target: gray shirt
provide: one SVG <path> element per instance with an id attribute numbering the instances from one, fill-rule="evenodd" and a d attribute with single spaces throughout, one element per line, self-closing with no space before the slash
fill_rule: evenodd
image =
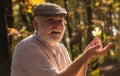
<path id="1" fill-rule="evenodd" d="M 18 43 L 15 49 L 13 56 L 12 63 L 11 76 L 57 76 L 57 71 L 59 71 L 63 69 L 68 66 L 71 62 L 70 58 L 66 49 L 63 44 L 59 43 L 58 43 L 53 47 L 52 47 L 39 37 L 37 34 L 34 34 L 30 36 Z"/>

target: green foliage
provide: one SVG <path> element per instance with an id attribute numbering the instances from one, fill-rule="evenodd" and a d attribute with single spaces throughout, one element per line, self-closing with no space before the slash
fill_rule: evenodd
<path id="1" fill-rule="evenodd" d="M 89 76 L 101 76 L 100 73 L 100 69 L 98 67 L 97 69 L 91 72 Z"/>

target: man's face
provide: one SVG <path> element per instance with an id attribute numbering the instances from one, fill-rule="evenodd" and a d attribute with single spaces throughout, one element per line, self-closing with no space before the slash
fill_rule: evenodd
<path id="1" fill-rule="evenodd" d="M 37 21 L 38 25 L 37 32 L 40 37 L 50 44 L 54 45 L 55 44 L 61 41 L 65 30 L 64 21 L 64 17 L 59 16 L 55 16 L 49 17 L 39 16 L 41 17 L 38 17 Z"/>

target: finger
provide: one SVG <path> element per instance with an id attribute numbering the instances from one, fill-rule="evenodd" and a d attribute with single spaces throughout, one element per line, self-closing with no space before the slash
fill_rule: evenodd
<path id="1" fill-rule="evenodd" d="M 103 51 L 107 51 L 110 50 L 111 46 L 112 48 L 112 42 L 108 43 L 103 49 Z"/>
<path id="2" fill-rule="evenodd" d="M 96 41 L 98 38 L 99 37 L 95 37 L 87 46 L 86 48 L 90 47 L 91 46 L 95 45 Z"/>
<path id="3" fill-rule="evenodd" d="M 95 44 L 102 46 L 100 48 L 104 47 L 102 45 L 102 43 L 100 39 L 101 38 L 97 38 L 97 39 Z"/>
<path id="4" fill-rule="evenodd" d="M 109 51 L 112 45 L 111 41 L 110 43 L 109 43 L 102 49 L 97 52 L 101 52 L 101 54 L 104 54 Z"/>
<path id="5" fill-rule="evenodd" d="M 102 44 L 101 39 L 98 37 L 96 37 L 95 42 L 96 44 L 100 43 L 98 44 Z"/>
<path id="6" fill-rule="evenodd" d="M 97 43 L 99 39 L 98 37 L 95 37 L 91 42 L 90 44 L 93 45 L 95 45 L 96 41 Z"/>
<path id="7" fill-rule="evenodd" d="M 100 49 L 100 45 L 95 45 L 90 47 L 86 50 L 91 51 L 96 51 L 99 47 Z"/>
<path id="8" fill-rule="evenodd" d="M 86 48 L 88 48 L 95 45 L 101 45 L 101 49 L 102 48 L 102 44 L 100 38 L 99 37 L 95 37 L 88 45 Z"/>

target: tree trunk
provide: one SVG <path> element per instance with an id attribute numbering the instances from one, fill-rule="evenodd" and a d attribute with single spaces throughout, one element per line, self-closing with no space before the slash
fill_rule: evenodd
<path id="1" fill-rule="evenodd" d="M 91 20 L 92 20 L 92 10 L 91 5 L 90 7 L 91 1 L 89 0 L 85 0 L 86 8 L 87 14 L 88 26 L 89 26 L 87 30 L 88 31 L 87 36 L 87 43 L 89 43 L 93 38 L 92 33 L 91 33 L 93 29 L 92 24 L 93 24 Z"/>
<path id="2" fill-rule="evenodd" d="M 67 22 L 67 28 L 70 40 L 69 47 L 70 45 L 70 51 L 72 55 L 72 60 L 74 60 L 75 56 L 74 52 L 73 51 L 73 46 L 71 42 L 72 32 L 72 28 L 70 27 L 68 14 L 67 14 L 66 18 Z M 68 4 L 67 0 L 64 0 L 64 4 L 65 8 L 67 11 L 68 12 L 68 9 L 67 2 Z"/>
<path id="3" fill-rule="evenodd" d="M 10 25 L 12 26 L 13 21 L 12 14 L 12 7 L 11 3 L 12 5 L 11 0 L 0 0 L 0 76 L 10 76 L 10 69 L 11 63 L 10 65 L 11 61 L 11 58 L 9 46 L 7 32 L 7 26 Z"/>

